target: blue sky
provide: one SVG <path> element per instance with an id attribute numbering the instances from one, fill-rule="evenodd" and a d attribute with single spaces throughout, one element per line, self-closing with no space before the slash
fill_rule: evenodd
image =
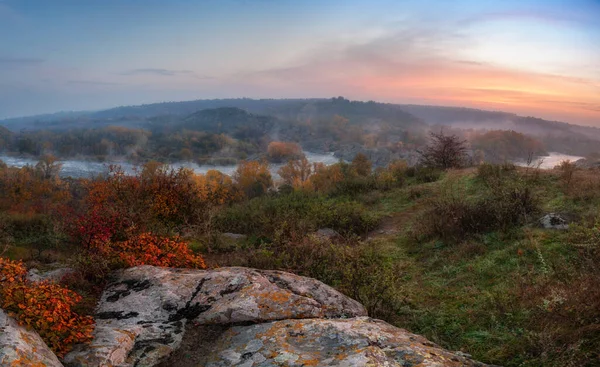
<path id="1" fill-rule="evenodd" d="M 248 97 L 328 97 L 340 95 L 356 99 L 372 99 L 390 102 L 453 105 L 504 110 L 579 123 L 600 125 L 600 0 L 492 1 L 487 0 L 427 1 L 373 0 L 369 1 L 207 0 L 202 1 L 180 0 L 0 0 L 0 118 L 64 110 L 97 109 L 120 105 L 203 98 Z"/>

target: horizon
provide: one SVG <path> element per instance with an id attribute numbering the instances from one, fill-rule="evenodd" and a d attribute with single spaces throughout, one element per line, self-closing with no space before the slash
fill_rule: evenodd
<path id="1" fill-rule="evenodd" d="M 0 118 L 0 122 L 5 121 L 63 114 L 80 114 L 93 113 L 112 110 L 121 108 L 136 107 L 158 104 L 169 103 L 183 103 L 201 101 L 234 100 L 246 99 L 255 101 L 268 100 L 315 100 L 326 101 L 341 97 L 350 101 L 364 103 L 372 102 L 380 104 L 386 104 L 395 105 L 400 107 L 405 106 L 414 106 L 440 108 L 463 109 L 497 113 L 512 114 L 519 117 L 543 118 L 538 116 L 514 113 L 509 111 L 505 111 L 497 109 L 489 109 L 465 106 L 455 106 L 428 104 L 418 104 L 385 102 L 374 100 L 361 100 L 351 99 L 344 96 L 338 96 L 334 97 L 312 97 L 276 98 L 227 97 L 221 98 L 214 98 L 196 99 L 172 101 L 162 101 L 145 103 L 128 105 L 120 105 L 103 108 L 83 110 L 62 110 L 58 111 L 41 113 L 33 115 L 23 115 L 4 118 Z M 562 123 L 586 127 L 594 127 L 600 129 L 600 125 L 589 125 L 567 121 L 554 120 L 550 119 L 544 119 L 545 121 Z M 213 107 L 205 109 L 234 108 L 244 109 L 239 107 Z"/>
<path id="2" fill-rule="evenodd" d="M 245 98 L 265 99 L 329 98 L 342 95 L 351 100 L 374 101 L 384 103 L 458 107 L 505 112 L 576 124 L 600 127 L 600 35 L 600 2 L 595 0 L 509 1 L 498 3 L 463 0 L 455 2 L 379 0 L 367 3 L 359 1 L 303 2 L 259 0 L 255 1 L 234 0 L 195 2 L 180 0 L 169 2 L 133 0 L 125 3 L 114 0 L 80 2 L 69 0 L 46 2 L 38 0 L 0 0 L 0 40 L 6 46 L 0 54 L 0 119 L 64 112 L 95 111 L 122 106 L 207 99 Z"/>

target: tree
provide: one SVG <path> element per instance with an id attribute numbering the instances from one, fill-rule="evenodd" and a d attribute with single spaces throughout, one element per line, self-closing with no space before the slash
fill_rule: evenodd
<path id="1" fill-rule="evenodd" d="M 303 156 L 302 148 L 298 144 L 293 142 L 288 142 L 274 141 L 268 144 L 267 152 L 269 159 L 274 162 L 282 162 L 286 160 L 293 159 L 297 159 Z"/>
<path id="2" fill-rule="evenodd" d="M 58 163 L 58 159 L 52 155 L 44 155 L 36 165 L 36 168 L 44 180 L 45 179 L 53 179 L 57 178 L 60 171 L 62 167 L 62 163 Z"/>
<path id="3" fill-rule="evenodd" d="M 442 132 L 436 133 L 432 131 L 430 134 L 430 142 L 423 151 L 417 151 L 421 156 L 421 162 L 424 166 L 444 169 L 459 168 L 465 164 L 467 157 L 467 148 L 466 141 L 462 140 L 457 135 L 446 135 Z"/>
<path id="4" fill-rule="evenodd" d="M 251 198 L 263 195 L 272 187 L 273 183 L 268 164 L 264 162 L 252 161 L 241 161 L 239 164 L 233 176 L 236 184 L 242 193 L 243 192 L 247 198 Z"/>
<path id="5" fill-rule="evenodd" d="M 370 175 L 372 168 L 372 164 L 365 154 L 361 153 L 358 153 L 353 160 L 351 166 L 354 172 L 360 176 L 365 177 Z"/>
<path id="6" fill-rule="evenodd" d="M 294 160 L 290 160 L 287 164 L 283 166 L 279 169 L 278 173 L 286 184 L 291 186 L 294 188 L 303 188 L 308 186 L 310 177 L 313 172 L 313 168 L 309 161 L 304 156 L 302 159 Z"/>

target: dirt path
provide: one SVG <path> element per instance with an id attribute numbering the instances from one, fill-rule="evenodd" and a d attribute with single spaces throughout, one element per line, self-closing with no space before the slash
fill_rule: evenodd
<path id="1" fill-rule="evenodd" d="M 375 239 L 377 238 L 395 236 L 405 231 L 408 225 L 412 223 L 416 215 L 420 212 L 424 205 L 422 199 L 415 202 L 404 210 L 403 211 L 393 212 L 383 218 L 379 226 L 367 234 L 367 240 Z"/>

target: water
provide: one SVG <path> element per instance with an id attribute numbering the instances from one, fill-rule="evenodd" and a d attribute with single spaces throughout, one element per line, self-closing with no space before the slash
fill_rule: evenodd
<path id="1" fill-rule="evenodd" d="M 118 164 L 127 174 L 132 174 L 137 166 L 126 162 L 111 162 L 105 163 L 77 160 L 61 160 L 62 168 L 60 173 L 61 177 L 89 178 L 99 174 L 108 172 L 108 168 L 110 164 Z M 196 173 L 205 173 L 210 170 L 217 170 L 227 175 L 231 175 L 235 172 L 237 165 L 218 166 L 212 165 L 199 165 L 194 163 L 184 162 L 171 163 L 170 166 L 176 169 L 181 167 L 190 168 Z M 9 166 L 22 168 L 26 165 L 34 165 L 39 161 L 31 158 L 4 156 L 0 156 L 0 160 L 5 162 Z M 311 162 L 323 163 L 327 165 L 333 164 L 339 161 L 334 157 L 332 153 L 321 154 L 309 152 L 304 152 L 307 159 Z M 271 164 L 270 169 L 272 174 L 278 178 L 277 171 L 281 168 L 282 164 Z"/>
<path id="2" fill-rule="evenodd" d="M 568 160 L 574 162 L 585 157 L 575 156 L 569 155 L 556 152 L 550 152 L 548 156 L 544 156 L 536 157 L 530 166 L 535 167 L 539 166 L 542 169 L 552 169 L 563 161 Z M 519 166 L 527 166 L 527 162 L 522 161 L 518 161 L 514 163 Z"/>

